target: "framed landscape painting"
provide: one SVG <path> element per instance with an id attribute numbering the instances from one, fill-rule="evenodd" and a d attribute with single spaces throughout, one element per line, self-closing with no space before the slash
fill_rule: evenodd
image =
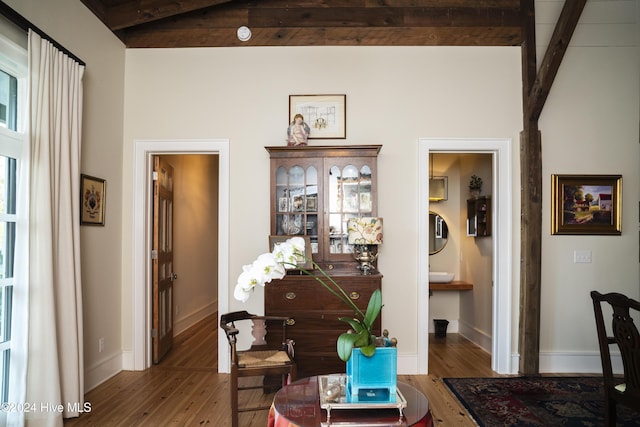
<path id="1" fill-rule="evenodd" d="M 621 235 L 621 197 L 622 175 L 552 175 L 552 197 L 551 234 L 582 235 Z"/>

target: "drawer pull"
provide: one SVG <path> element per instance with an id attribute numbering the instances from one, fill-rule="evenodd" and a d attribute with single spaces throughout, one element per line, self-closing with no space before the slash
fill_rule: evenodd
<path id="1" fill-rule="evenodd" d="M 352 300 L 356 300 L 360 298 L 360 293 L 355 291 L 354 291 L 350 293 L 350 297 Z"/>
<path id="2" fill-rule="evenodd" d="M 328 270 L 333 270 L 334 268 L 333 264 L 328 264 L 327 267 Z"/>
<path id="3" fill-rule="evenodd" d="M 295 325 L 296 322 L 294 318 L 290 318 L 286 320 L 286 325 L 291 326 Z"/>
<path id="4" fill-rule="evenodd" d="M 296 298 L 297 296 L 295 292 L 288 292 L 285 294 L 285 298 L 289 300 L 292 300 Z"/>

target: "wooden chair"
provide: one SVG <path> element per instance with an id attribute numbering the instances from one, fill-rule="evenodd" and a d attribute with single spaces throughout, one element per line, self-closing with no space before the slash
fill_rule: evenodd
<path id="1" fill-rule="evenodd" d="M 640 313 L 640 303 L 619 293 L 602 294 L 596 291 L 592 291 L 591 296 L 593 303 L 602 364 L 604 380 L 606 405 L 605 420 L 607 426 L 616 426 L 616 404 L 620 403 L 640 413 L 640 336 L 629 311 L 636 314 Z M 609 345 L 617 344 L 622 358 L 624 377 L 613 375 L 611 356 Z M 613 336 L 608 337 L 603 316 L 602 302 L 608 303 L 613 310 L 612 319 L 612 330 Z"/>
<path id="2" fill-rule="evenodd" d="M 230 395 L 232 414 L 232 427 L 238 427 L 238 412 L 255 411 L 269 409 L 271 405 L 264 405 L 250 406 L 239 408 L 238 403 L 238 392 L 244 390 L 266 388 L 264 384 L 255 384 L 248 385 L 243 382 L 239 382 L 239 378 L 260 376 L 267 377 L 282 377 L 282 386 L 288 381 L 294 381 L 297 373 L 296 365 L 293 359 L 293 343 L 286 338 L 287 317 L 259 316 L 251 314 L 246 311 L 238 311 L 222 315 L 220 319 L 220 327 L 224 330 L 228 340 L 230 348 L 231 374 L 230 379 Z M 240 330 L 236 327 L 236 323 L 240 324 L 245 321 L 248 328 L 251 323 L 254 340 L 249 350 L 241 351 L 236 348 L 238 337 Z M 269 332 L 269 339 L 267 342 L 267 332 Z"/>

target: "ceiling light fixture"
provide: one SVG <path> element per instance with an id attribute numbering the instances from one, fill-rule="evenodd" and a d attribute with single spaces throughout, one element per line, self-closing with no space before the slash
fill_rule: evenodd
<path id="1" fill-rule="evenodd" d="M 237 29 L 237 38 L 241 41 L 245 42 L 247 41 L 251 38 L 252 34 L 251 30 L 246 26 L 242 26 Z"/>

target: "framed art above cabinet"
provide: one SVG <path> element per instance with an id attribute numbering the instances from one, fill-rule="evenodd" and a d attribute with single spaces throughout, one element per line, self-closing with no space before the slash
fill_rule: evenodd
<path id="1" fill-rule="evenodd" d="M 377 157 L 382 145 L 344 145 L 346 146 L 264 147 L 270 153 L 271 171 L 271 235 L 294 235 L 309 236 L 313 260 L 324 269 L 349 271 L 356 268 L 358 263 L 353 257 L 353 246 L 348 243 L 347 223 L 350 218 L 369 217 L 377 217 Z"/>

